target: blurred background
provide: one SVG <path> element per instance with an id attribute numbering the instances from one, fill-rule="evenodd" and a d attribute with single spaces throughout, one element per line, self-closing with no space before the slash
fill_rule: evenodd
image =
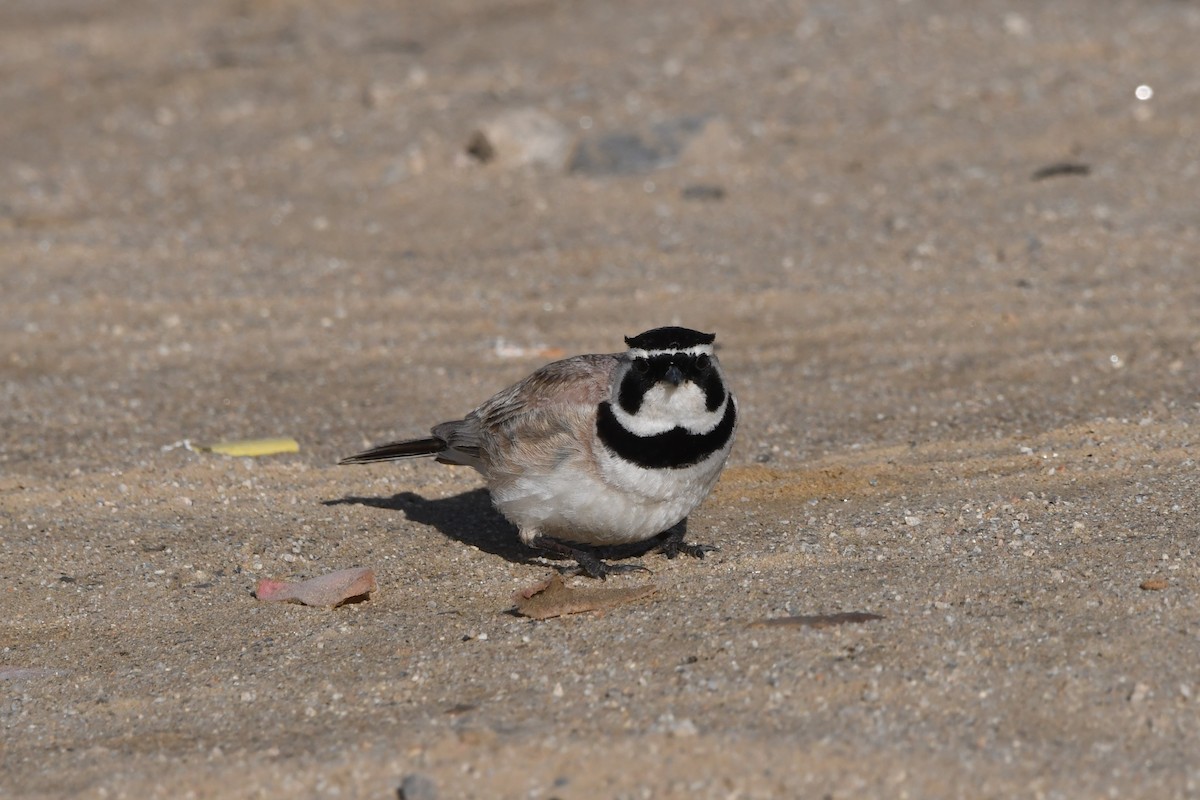
<path id="1" fill-rule="evenodd" d="M 1195 3 L 799 2 L 696 3 L 480 2 L 53 2 L 13 0 L 0 9 L 0 256 L 4 463 L 40 473 L 91 463 L 113 442 L 142 460 L 176 439 L 224 437 L 287 429 L 319 463 L 385 435 L 417 433 L 442 417 L 458 415 L 553 354 L 620 350 L 622 335 L 669 322 L 715 331 L 747 410 L 736 459 L 805 459 L 852 446 L 1020 433 L 1096 416 L 1145 415 L 1195 400 L 1198 233 L 1195 191 L 1200 161 L 1200 79 L 1190 54 L 1200 23 Z"/>

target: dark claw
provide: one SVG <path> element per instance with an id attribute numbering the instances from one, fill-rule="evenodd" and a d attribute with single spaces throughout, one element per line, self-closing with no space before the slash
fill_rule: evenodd
<path id="1" fill-rule="evenodd" d="M 589 577 L 606 580 L 607 575 L 639 571 L 650 572 L 649 569 L 639 564 L 613 564 L 607 563 L 590 551 L 577 548 L 560 541 L 543 536 L 538 536 L 531 543 L 538 548 L 554 554 L 567 557 L 575 560 L 578 566 L 578 574 L 583 574 Z"/>
<path id="2" fill-rule="evenodd" d="M 704 559 L 707 553 L 719 550 L 719 548 L 710 545 L 694 543 L 686 543 L 681 541 L 663 545 L 659 550 L 669 559 L 673 559 L 682 554 L 699 559 Z"/>
<path id="3" fill-rule="evenodd" d="M 673 559 L 682 554 L 702 560 L 708 552 L 713 552 L 719 550 L 715 546 L 685 542 L 684 538 L 686 534 L 686 520 L 668 531 L 658 547 L 658 551 L 669 559 Z"/>
<path id="4" fill-rule="evenodd" d="M 648 573 L 652 571 L 640 564 L 612 564 L 592 556 L 576 560 L 578 565 L 577 574 L 582 574 L 605 581 L 608 575 L 635 572 L 644 572 Z"/>

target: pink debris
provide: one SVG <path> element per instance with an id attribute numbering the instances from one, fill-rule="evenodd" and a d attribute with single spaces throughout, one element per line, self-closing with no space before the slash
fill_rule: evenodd
<path id="1" fill-rule="evenodd" d="M 260 600 L 270 602 L 296 602 L 311 606 L 335 607 L 346 602 L 364 600 L 377 588 L 373 570 L 369 568 L 351 568 L 337 571 L 301 582 L 293 582 L 265 579 L 260 579 L 254 594 Z"/>

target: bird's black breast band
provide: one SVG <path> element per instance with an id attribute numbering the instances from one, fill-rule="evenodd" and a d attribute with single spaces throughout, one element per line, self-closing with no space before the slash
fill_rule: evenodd
<path id="1" fill-rule="evenodd" d="M 734 403 L 730 399 L 720 423 L 710 431 L 703 433 L 694 433 L 680 427 L 649 436 L 640 436 L 623 427 L 613 412 L 610 402 L 606 401 L 599 405 L 597 417 L 597 433 L 602 444 L 618 456 L 641 467 L 652 469 L 683 468 L 699 463 L 713 453 L 723 449 L 732 437 L 736 423 L 736 411 Z"/>

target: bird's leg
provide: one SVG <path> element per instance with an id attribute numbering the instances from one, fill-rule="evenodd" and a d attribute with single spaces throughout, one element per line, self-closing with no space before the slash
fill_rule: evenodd
<path id="1" fill-rule="evenodd" d="M 665 555 L 668 559 L 673 559 L 682 554 L 701 559 L 705 557 L 706 553 L 716 551 L 717 547 L 709 545 L 683 542 L 687 531 L 687 519 L 685 518 L 663 534 L 659 534 L 660 542 L 658 546 L 658 551 Z"/>
<path id="2" fill-rule="evenodd" d="M 590 577 L 605 580 L 609 574 L 613 574 L 639 571 L 650 572 L 647 568 L 639 564 L 610 564 L 604 561 L 591 552 L 571 546 L 561 541 L 539 534 L 530 542 L 533 546 L 548 552 L 574 559 L 578 565 L 579 571 Z"/>

